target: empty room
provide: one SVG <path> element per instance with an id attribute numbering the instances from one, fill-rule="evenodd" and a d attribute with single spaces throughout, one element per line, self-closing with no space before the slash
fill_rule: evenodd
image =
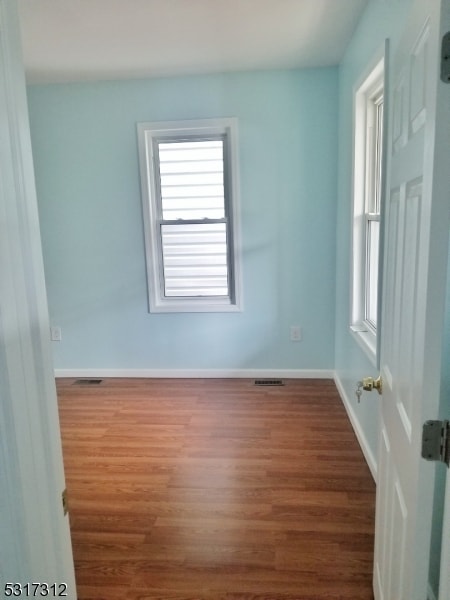
<path id="1" fill-rule="evenodd" d="M 86 600 L 450 600 L 450 340 L 449 199 L 450 189 L 450 0 L 118 0 L 3 0 L 0 4 L 1 208 L 0 374 L 0 524 L 0 596 L 46 596 Z"/>

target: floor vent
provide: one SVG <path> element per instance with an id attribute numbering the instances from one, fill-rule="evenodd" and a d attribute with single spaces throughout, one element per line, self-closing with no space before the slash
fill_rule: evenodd
<path id="1" fill-rule="evenodd" d="M 281 386 L 285 385 L 282 379 L 257 379 L 254 381 L 254 385 L 259 386 Z"/>
<path id="2" fill-rule="evenodd" d="M 101 384 L 103 380 L 101 379 L 77 379 L 79 380 L 74 381 L 73 385 L 96 385 Z"/>

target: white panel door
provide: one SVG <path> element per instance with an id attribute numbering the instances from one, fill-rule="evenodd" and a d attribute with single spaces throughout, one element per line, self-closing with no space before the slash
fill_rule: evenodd
<path id="1" fill-rule="evenodd" d="M 64 591 L 69 600 L 76 600 L 74 572 L 68 517 L 64 515 L 61 496 L 65 484 L 50 343 L 49 326 L 30 141 L 23 66 L 21 62 L 18 21 L 15 0 L 0 0 L 0 597 L 17 596 L 57 596 Z M 24 584 L 28 583 L 57 584 L 47 595 L 45 586 L 37 589 L 4 588 L 8 584 Z"/>
<path id="2" fill-rule="evenodd" d="M 450 173 L 450 86 L 439 80 L 441 28 L 447 17 L 441 16 L 441 0 L 414 0 L 405 32 L 393 58 L 390 97 L 391 114 L 389 132 L 385 243 L 383 286 L 383 313 L 381 347 L 381 371 L 383 387 L 377 494 L 374 587 L 376 600 L 426 600 L 427 592 L 433 489 L 435 465 L 421 459 L 421 436 L 423 421 L 437 418 L 439 394 L 440 364 L 448 232 Z"/>

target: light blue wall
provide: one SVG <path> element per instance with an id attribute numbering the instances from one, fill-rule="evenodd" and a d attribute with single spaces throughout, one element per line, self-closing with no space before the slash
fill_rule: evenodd
<path id="1" fill-rule="evenodd" d="M 373 394 L 364 393 L 360 404 L 355 400 L 356 381 L 367 375 L 377 376 L 378 372 L 362 350 L 350 332 L 350 274 L 353 168 L 353 99 L 354 89 L 383 48 L 385 39 L 389 37 L 394 48 L 410 5 L 410 0 L 399 0 L 395 2 L 386 2 L 372 1 L 368 6 L 351 41 L 339 70 L 339 156 L 336 263 L 337 280 L 336 285 L 336 348 L 335 363 L 337 375 L 341 382 L 346 395 L 356 416 L 361 435 L 365 439 L 369 451 L 375 460 L 377 455 L 379 420 L 379 403 Z"/>
<path id="2" fill-rule="evenodd" d="M 29 87 L 29 106 L 51 323 L 62 327 L 62 341 L 54 344 L 55 367 L 67 369 L 333 369 L 334 360 L 335 236 L 338 79 L 337 68 L 302 71 L 281 71 L 163 79 Z M 230 116 L 239 118 L 242 221 L 244 311 L 239 314 L 148 314 L 136 131 L 136 122 Z M 289 325 L 302 325 L 303 342 L 289 342 Z"/>

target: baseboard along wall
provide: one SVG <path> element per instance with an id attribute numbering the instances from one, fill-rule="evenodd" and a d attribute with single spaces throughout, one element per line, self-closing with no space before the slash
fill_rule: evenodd
<path id="1" fill-rule="evenodd" d="M 330 370 L 312 369 L 308 370 L 286 369 L 167 369 L 107 369 L 99 368 L 97 369 L 55 369 L 55 376 L 58 378 L 97 378 L 101 377 L 106 378 L 275 378 L 298 379 L 312 378 L 315 379 L 334 379 L 334 371 Z"/>
<path id="2" fill-rule="evenodd" d="M 366 461 L 368 465 L 375 483 L 377 482 L 377 461 L 367 441 L 367 439 L 361 426 L 358 418 L 353 408 L 338 374 L 334 373 L 334 380 L 348 416 L 358 440 Z"/>

